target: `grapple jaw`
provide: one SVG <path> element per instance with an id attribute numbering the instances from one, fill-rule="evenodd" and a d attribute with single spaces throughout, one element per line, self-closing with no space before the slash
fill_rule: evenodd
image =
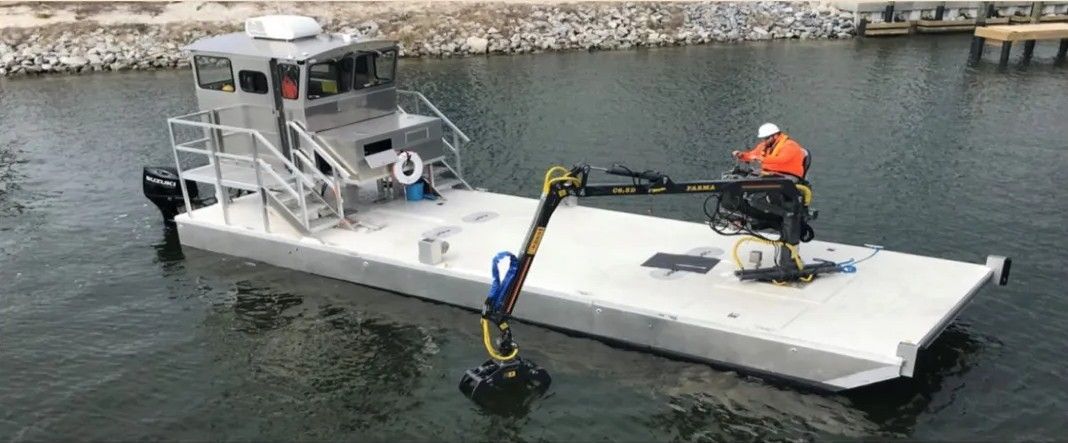
<path id="1" fill-rule="evenodd" d="M 460 391 L 467 397 L 483 408 L 506 414 L 511 411 L 523 411 L 535 400 L 546 393 L 551 383 L 551 378 L 546 370 L 529 360 L 517 358 L 503 363 L 492 359 L 475 368 L 466 371 L 459 384 Z"/>

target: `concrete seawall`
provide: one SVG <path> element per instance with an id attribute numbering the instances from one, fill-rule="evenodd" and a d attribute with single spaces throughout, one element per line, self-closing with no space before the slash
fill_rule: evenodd
<path id="1" fill-rule="evenodd" d="M 0 76 L 176 68 L 189 66 L 180 47 L 203 36 L 241 30 L 244 18 L 267 14 L 298 14 L 313 16 L 329 31 L 347 33 L 362 38 L 398 39 L 403 57 L 525 53 L 564 50 L 604 50 L 759 40 L 853 38 L 854 15 L 820 2 L 608 2 L 566 3 L 549 0 L 540 3 L 510 2 L 219 3 L 211 2 L 145 3 L 28 3 L 0 5 Z"/>

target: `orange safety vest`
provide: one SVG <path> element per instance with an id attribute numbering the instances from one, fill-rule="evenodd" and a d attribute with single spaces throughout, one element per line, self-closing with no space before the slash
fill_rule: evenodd
<path id="1" fill-rule="evenodd" d="M 798 177 L 804 177 L 804 151 L 800 145 L 783 132 L 777 142 L 769 148 L 764 142 L 760 142 L 751 150 L 741 154 L 741 160 L 746 161 L 760 160 L 764 172 L 784 173 Z"/>

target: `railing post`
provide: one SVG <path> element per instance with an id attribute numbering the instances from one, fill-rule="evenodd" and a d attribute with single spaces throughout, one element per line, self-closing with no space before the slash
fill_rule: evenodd
<path id="1" fill-rule="evenodd" d="M 172 145 L 172 150 L 174 157 L 179 183 L 186 209 L 186 214 L 191 218 L 193 217 L 191 203 L 185 181 L 182 177 L 182 169 L 178 153 L 177 144 L 174 133 L 173 121 L 168 120 L 168 129 L 170 138 Z"/>
<path id="2" fill-rule="evenodd" d="M 460 142 L 459 135 L 455 129 L 452 130 L 453 145 L 455 149 L 456 158 L 457 172 L 461 179 L 463 178 L 464 174 L 463 175 L 462 156 L 460 150 L 461 147 Z"/>
<path id="3" fill-rule="evenodd" d="M 267 206 L 267 197 L 266 193 L 270 191 L 264 187 L 262 178 L 260 161 L 258 158 L 258 142 L 255 136 L 252 132 L 248 132 L 252 145 L 253 159 L 253 163 L 258 191 L 260 195 L 260 201 L 263 229 L 266 234 L 270 232 L 269 216 Z"/>
<path id="4" fill-rule="evenodd" d="M 295 169 L 292 173 L 297 185 L 297 194 L 296 198 L 301 208 L 303 226 L 306 230 L 310 230 L 310 222 L 307 210 L 306 197 L 306 192 L 304 188 L 304 177 L 302 167 L 303 162 L 292 162 Z M 294 157 L 293 149 L 291 149 L 290 155 Z"/>
<path id="5" fill-rule="evenodd" d="M 210 152 L 209 159 L 213 165 L 215 176 L 216 198 L 221 206 L 223 215 L 224 223 L 228 226 L 230 225 L 228 193 L 222 184 L 222 176 L 220 160 L 217 154 L 219 153 L 218 141 L 217 124 L 214 112 L 208 114 L 209 122 L 213 127 L 211 130 L 211 139 L 209 140 Z"/>
<path id="6" fill-rule="evenodd" d="M 336 168 L 332 168 L 333 170 L 333 186 L 335 191 L 336 197 L 336 201 L 337 207 L 335 211 L 341 219 L 345 218 L 343 201 L 344 201 L 342 193 L 343 189 L 341 183 L 339 173 Z"/>

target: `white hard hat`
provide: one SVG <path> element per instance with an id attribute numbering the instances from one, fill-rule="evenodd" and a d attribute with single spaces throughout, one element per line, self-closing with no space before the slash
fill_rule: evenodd
<path id="1" fill-rule="evenodd" d="M 782 131 L 773 123 L 765 123 L 759 127 L 758 132 L 758 138 L 765 138 L 778 133 Z"/>

